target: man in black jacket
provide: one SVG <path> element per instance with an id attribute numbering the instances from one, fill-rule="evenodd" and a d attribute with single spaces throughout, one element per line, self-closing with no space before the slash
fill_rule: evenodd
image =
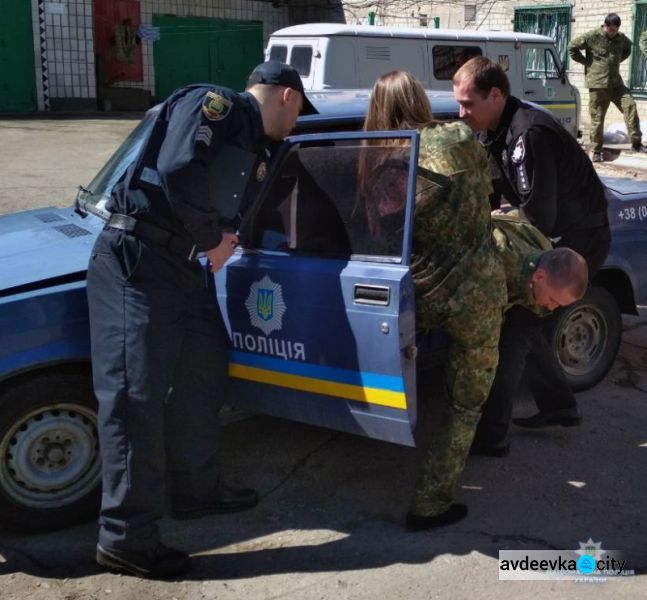
<path id="1" fill-rule="evenodd" d="M 605 190 L 589 159 L 576 141 L 549 112 L 525 103 L 510 94 L 510 86 L 506 75 L 499 65 L 484 57 L 475 57 L 463 65 L 453 77 L 454 94 L 460 105 L 460 115 L 477 131 L 489 155 L 495 193 L 492 199 L 492 209 L 500 207 L 501 197 L 520 209 L 524 216 L 556 245 L 572 248 L 586 258 L 591 279 L 602 265 L 608 253 L 610 238 Z M 575 398 L 555 356 L 544 337 L 531 334 L 541 325 L 536 316 L 522 308 L 515 307 L 507 313 L 500 342 L 500 361 L 495 380 L 473 448 L 474 453 L 501 455 L 508 451 L 506 440 L 509 410 L 519 377 L 512 376 L 527 368 L 533 393 L 540 412 L 530 418 L 512 420 L 518 425 L 526 427 L 542 427 L 550 425 L 578 425 L 581 419 Z M 530 336 L 535 340 L 530 350 L 527 343 Z"/>
<path id="2" fill-rule="evenodd" d="M 168 497 L 173 518 L 195 518 L 209 513 L 242 510 L 254 506 L 259 498 L 254 490 L 232 490 L 221 483 L 218 459 L 218 413 L 226 394 L 228 337 L 216 301 L 213 276 L 195 258 L 203 252 L 213 273 L 223 267 L 238 241 L 237 228 L 249 198 L 253 198 L 266 173 L 267 143 L 287 137 L 300 113 L 315 111 L 305 96 L 299 74 L 290 66 L 273 60 L 256 67 L 243 94 L 215 85 L 194 85 L 177 90 L 162 104 L 153 127 L 139 152 L 115 186 L 105 208 L 112 214 L 95 244 L 88 269 L 87 289 L 90 319 L 94 387 L 99 407 L 97 423 L 103 468 L 103 491 L 96 561 L 103 566 L 147 578 L 165 578 L 181 574 L 191 566 L 187 553 L 165 546 L 160 539 L 159 524 Z"/>

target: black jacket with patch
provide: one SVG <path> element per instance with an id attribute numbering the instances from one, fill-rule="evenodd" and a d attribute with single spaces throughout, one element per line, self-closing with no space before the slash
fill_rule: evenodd
<path id="1" fill-rule="evenodd" d="M 559 123 L 552 115 L 510 96 L 507 101 L 499 126 L 495 132 L 488 131 L 479 135 L 488 153 L 493 173 L 493 185 L 495 192 L 492 203 L 494 208 L 499 207 L 501 195 L 511 204 L 522 209 L 527 219 L 549 238 L 563 238 L 561 245 L 568 245 L 568 238 L 588 229 L 608 230 L 607 205 L 604 188 L 590 160 L 578 143 Z"/>
<path id="2" fill-rule="evenodd" d="M 106 208 L 111 212 L 126 214 L 153 223 L 188 239 L 201 251 L 212 249 L 220 243 L 223 231 L 234 231 L 249 199 L 254 197 L 265 175 L 268 151 L 259 107 L 253 95 L 211 85 L 192 85 L 177 90 L 162 104 L 153 128 L 134 161 L 114 188 Z"/>

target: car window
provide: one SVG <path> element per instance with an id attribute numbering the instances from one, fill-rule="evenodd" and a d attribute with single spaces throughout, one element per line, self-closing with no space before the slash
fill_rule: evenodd
<path id="1" fill-rule="evenodd" d="M 274 45 L 270 47 L 270 55 L 269 60 L 277 60 L 285 63 L 287 58 L 287 46 L 279 45 Z"/>
<path id="2" fill-rule="evenodd" d="M 560 79 L 560 74 L 559 69 L 556 61 L 551 51 L 546 48 L 526 48 L 526 58 L 525 62 L 526 68 L 526 75 L 527 79 Z"/>
<path id="3" fill-rule="evenodd" d="M 292 48 L 290 59 L 290 64 L 296 69 L 300 76 L 304 77 L 308 77 L 310 73 L 313 50 L 311 46 L 296 46 Z"/>
<path id="4" fill-rule="evenodd" d="M 390 145 L 376 138 L 374 145 L 364 146 L 361 140 L 339 140 L 316 146 L 304 145 L 293 147 L 279 168 L 252 221 L 251 229 L 244 238 L 244 245 L 258 249 L 315 254 L 325 257 L 347 257 L 364 260 L 379 260 L 390 259 L 399 262 L 402 256 L 410 147 Z"/>
<path id="5" fill-rule="evenodd" d="M 434 77 L 438 80 L 451 80 L 458 69 L 466 62 L 473 57 L 482 55 L 481 48 L 474 46 L 452 46 L 438 45 L 433 47 L 432 53 Z"/>

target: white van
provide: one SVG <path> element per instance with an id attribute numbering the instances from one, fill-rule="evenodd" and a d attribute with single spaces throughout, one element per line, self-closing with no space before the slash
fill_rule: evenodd
<path id="1" fill-rule="evenodd" d="M 329 89 L 364 89 L 372 87 L 377 77 L 390 70 L 405 69 L 417 76 L 429 90 L 452 90 L 452 76 L 461 64 L 473 56 L 485 55 L 502 65 L 509 77 L 512 95 L 548 108 L 574 136 L 578 134 L 580 99 L 577 89 L 571 85 L 562 66 L 552 39 L 548 37 L 526 33 L 370 26 L 358 26 L 325 23 L 297 25 L 281 29 L 271 34 L 265 54 L 266 60 L 275 59 L 292 64 L 300 73 L 306 90 L 317 91 Z"/>

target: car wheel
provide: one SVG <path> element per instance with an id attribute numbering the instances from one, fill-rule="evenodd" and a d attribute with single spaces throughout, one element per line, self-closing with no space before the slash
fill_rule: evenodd
<path id="1" fill-rule="evenodd" d="M 593 286 L 579 302 L 560 310 L 555 319 L 555 325 L 549 334 L 549 339 L 571 385 L 574 390 L 584 390 L 593 387 L 607 374 L 614 362 L 620 345 L 622 332 L 622 320 L 620 310 L 614 297 L 604 288 Z"/>
<path id="2" fill-rule="evenodd" d="M 96 421 L 96 405 L 89 373 L 62 369 L 23 378 L 0 393 L 0 523 L 7 528 L 24 532 L 37 532 L 63 528 L 83 521 L 97 515 L 100 496 L 101 469 Z"/>

